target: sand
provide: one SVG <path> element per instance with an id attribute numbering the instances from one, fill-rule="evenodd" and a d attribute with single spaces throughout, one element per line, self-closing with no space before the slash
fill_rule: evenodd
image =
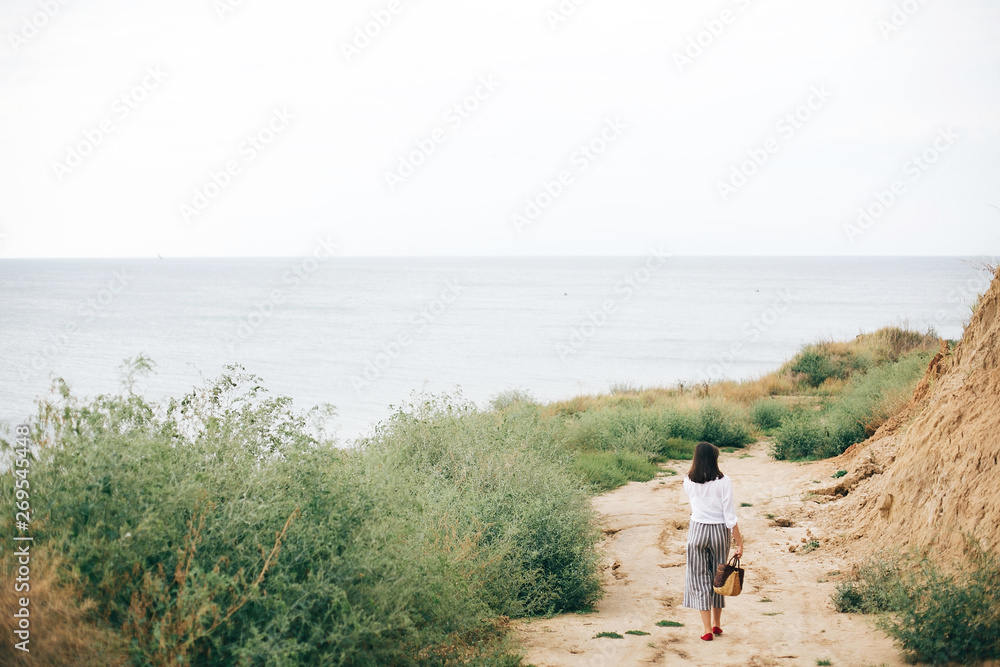
<path id="1" fill-rule="evenodd" d="M 728 454 L 723 453 L 719 466 L 733 479 L 738 502 L 752 503 L 752 507 L 737 508 L 745 541 L 746 588 L 741 596 L 729 599 L 722 619 L 723 635 L 708 643 L 699 639 L 702 629 L 698 611 L 682 608 L 686 537 L 690 510 L 680 481 L 689 463 L 663 464 L 679 473 L 643 483 L 631 483 L 592 500 L 606 534 L 600 548 L 605 560 L 602 573 L 606 593 L 593 614 L 574 614 L 517 622 L 516 627 L 527 653 L 525 663 L 540 667 L 662 665 L 814 666 L 823 658 L 837 666 L 904 665 L 891 640 L 873 626 L 869 617 L 838 613 L 829 601 L 837 582 L 844 579 L 852 567 L 844 541 L 849 528 L 826 520 L 832 505 L 828 496 L 814 496 L 810 492 L 829 483 L 837 463 L 830 461 L 802 464 L 774 461 L 768 456 L 765 442 Z M 792 527 L 780 527 L 766 515 L 792 520 Z M 804 540 L 817 539 L 820 547 L 803 553 Z M 594 638 L 599 632 L 618 632 L 624 639 Z M 657 627 L 659 620 L 680 621 L 684 627 Z M 625 635 L 631 629 L 650 633 L 642 636 Z"/>
<path id="2" fill-rule="evenodd" d="M 1000 467 L 1000 278 L 996 278 L 978 305 L 960 342 L 951 354 L 943 353 L 932 361 L 909 406 L 884 425 L 872 438 L 849 449 L 835 463 L 850 472 L 844 479 L 858 480 L 854 487 L 829 490 L 847 496 L 836 502 L 830 519 L 852 524 L 848 541 L 857 547 L 858 558 L 886 543 L 931 550 L 940 561 L 962 564 L 966 535 L 975 535 L 988 550 L 1000 551 L 1000 494 L 996 482 Z"/>

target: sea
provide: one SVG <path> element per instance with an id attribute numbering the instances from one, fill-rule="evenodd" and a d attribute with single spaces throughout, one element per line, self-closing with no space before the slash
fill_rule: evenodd
<path id="1" fill-rule="evenodd" d="M 545 402 L 626 387 L 670 386 L 715 380 L 752 378 L 774 370 L 809 342 L 846 339 L 892 324 L 959 339 L 976 298 L 988 287 L 989 277 L 954 257 L 671 257 L 652 252 L 644 257 L 508 258 L 341 258 L 318 252 L 302 258 L 200 259 L 0 260 L 0 420 L 8 426 L 25 421 L 58 376 L 80 397 L 120 391 L 123 360 L 143 354 L 155 362 L 155 371 L 137 386 L 149 399 L 180 396 L 236 363 L 260 377 L 271 394 L 288 396 L 303 410 L 322 403 L 335 405 L 338 436 L 345 444 L 364 435 L 401 405 L 427 394 L 448 393 L 482 404 L 513 389 Z"/>

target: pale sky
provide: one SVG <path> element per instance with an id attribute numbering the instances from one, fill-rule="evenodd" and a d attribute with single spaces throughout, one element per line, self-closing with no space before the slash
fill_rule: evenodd
<path id="1" fill-rule="evenodd" d="M 704 4 L 637 0 L 506 0 L 489 3 L 452 0 L 384 0 L 334 3 L 315 0 L 178 0 L 153 3 L 118 0 L 4 0 L 0 13 L 0 257 L 303 256 L 321 235 L 335 238 L 343 255 L 642 255 L 653 245 L 678 254 L 1000 254 L 1000 5 L 993 0 L 940 1 L 916 0 L 720 0 Z M 859 206 L 874 214 L 858 226 Z M 354 41 L 367 24 L 374 37 Z"/>

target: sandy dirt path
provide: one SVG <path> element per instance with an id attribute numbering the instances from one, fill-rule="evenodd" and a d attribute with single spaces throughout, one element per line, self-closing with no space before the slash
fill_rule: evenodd
<path id="1" fill-rule="evenodd" d="M 594 498 L 593 503 L 602 520 L 605 594 L 593 614 L 568 614 L 516 624 L 527 653 L 525 663 L 545 667 L 627 667 L 635 665 L 737 665 L 744 667 L 816 665 L 820 659 L 839 667 L 904 665 L 891 641 L 863 616 L 837 613 L 829 600 L 837 582 L 847 576 L 850 565 L 841 550 L 826 541 L 836 537 L 836 526 L 822 527 L 826 505 L 809 496 L 809 489 L 828 484 L 835 469 L 831 462 L 800 464 L 771 461 L 763 442 L 721 457 L 719 466 L 733 478 L 737 504 L 749 502 L 753 506 L 736 508 L 745 541 L 744 565 L 748 571 L 743 595 L 728 599 L 722 620 L 723 635 L 710 642 L 700 641 L 701 625 L 698 611 L 682 608 L 686 537 L 690 510 L 681 480 L 690 463 L 680 461 L 662 466 L 677 471 L 677 476 L 661 476 L 647 483 L 633 483 Z M 594 638 L 599 632 L 618 632 L 624 639 Z M 684 627 L 657 627 L 660 620 L 680 621 Z M 803 552 L 804 539 L 819 541 L 817 549 Z M 780 527 L 769 516 L 793 521 L 792 527 Z M 650 633 L 646 635 L 626 635 L 631 630 Z"/>

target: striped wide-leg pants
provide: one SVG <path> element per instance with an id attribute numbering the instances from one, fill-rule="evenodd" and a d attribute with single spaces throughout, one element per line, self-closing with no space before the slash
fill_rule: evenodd
<path id="1" fill-rule="evenodd" d="M 691 520 L 689 527 L 687 546 L 687 558 L 683 607 L 705 610 L 725 607 L 725 597 L 715 593 L 713 587 L 713 580 L 718 564 L 726 562 L 730 548 L 731 532 L 724 524 L 703 524 Z"/>

